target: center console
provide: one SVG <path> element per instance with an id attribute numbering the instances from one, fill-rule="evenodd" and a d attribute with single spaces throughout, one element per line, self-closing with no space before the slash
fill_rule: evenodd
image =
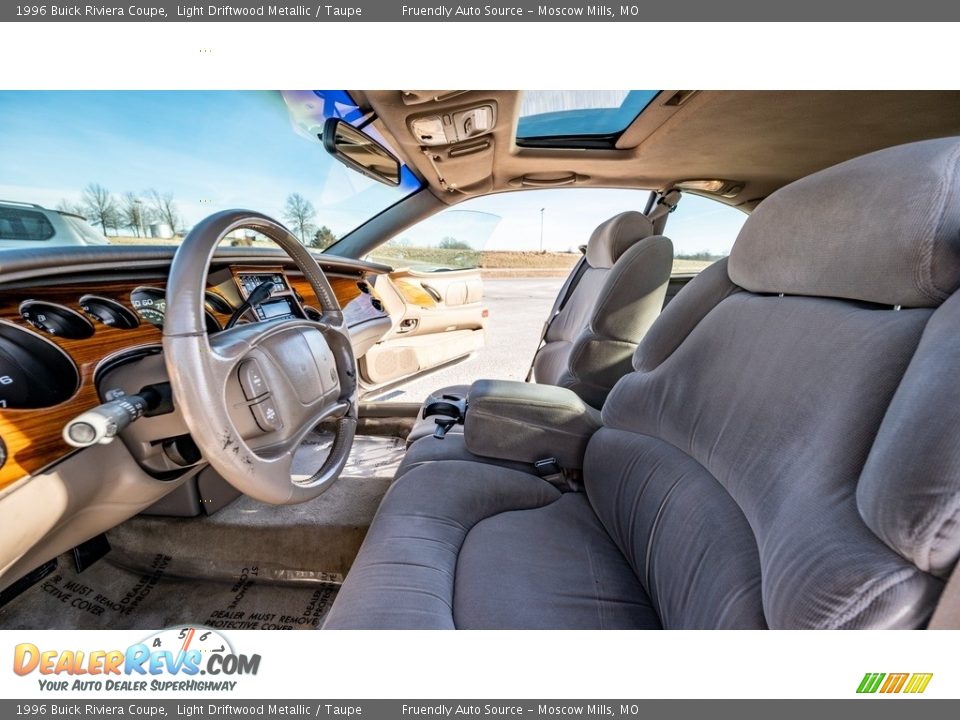
<path id="1" fill-rule="evenodd" d="M 443 441 L 449 433 L 463 433 L 467 449 L 475 455 L 536 465 L 548 459 L 565 470 L 581 469 L 588 440 L 602 425 L 599 411 L 586 404 L 578 395 L 569 389 L 549 385 L 501 380 L 478 380 L 471 385 L 463 398 L 456 396 L 443 396 L 431 399 L 424 411 L 425 416 L 418 424 L 431 429 L 418 435 L 426 438 L 430 433 L 438 441 Z"/>

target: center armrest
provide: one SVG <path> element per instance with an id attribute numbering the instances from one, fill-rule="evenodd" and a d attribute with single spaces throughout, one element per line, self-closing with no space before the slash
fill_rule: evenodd
<path id="1" fill-rule="evenodd" d="M 502 380 L 478 380 L 471 385 L 468 395 L 468 408 L 465 418 L 465 438 L 467 449 L 475 455 L 530 463 L 554 457 L 563 468 L 580 469 L 588 440 L 601 426 L 600 412 L 586 404 L 571 390 L 554 386 Z"/>

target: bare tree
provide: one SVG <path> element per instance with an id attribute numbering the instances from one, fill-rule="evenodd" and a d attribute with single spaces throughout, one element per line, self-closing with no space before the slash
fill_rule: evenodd
<path id="1" fill-rule="evenodd" d="M 151 206 L 151 209 L 158 221 L 169 226 L 172 233 L 177 234 L 180 223 L 179 213 L 174 199 L 173 192 L 161 193 L 155 189 L 149 189 L 145 193 Z"/>
<path id="2" fill-rule="evenodd" d="M 148 210 L 142 199 L 132 192 L 126 192 L 123 197 L 120 206 L 120 220 L 123 226 L 133 231 L 136 237 L 140 237 L 145 234 L 145 227 L 149 223 Z"/>
<path id="3" fill-rule="evenodd" d="M 457 240 L 455 237 L 450 236 L 446 236 L 438 243 L 438 248 L 443 249 L 466 250 L 472 250 L 473 248 L 466 242 Z"/>
<path id="4" fill-rule="evenodd" d="M 95 225 L 99 225 L 105 236 L 110 226 L 116 230 L 119 222 L 119 215 L 116 200 L 107 189 L 97 183 L 89 183 L 83 192 L 82 197 L 83 214 Z"/>
<path id="5" fill-rule="evenodd" d="M 313 222 L 316 216 L 316 210 L 311 202 L 298 193 L 292 193 L 287 197 L 284 209 L 284 219 L 299 238 L 302 244 L 306 245 L 306 239 L 315 229 Z"/>
<path id="6" fill-rule="evenodd" d="M 324 225 L 319 228 L 311 239 L 309 246 L 313 248 L 317 248 L 322 250 L 327 248 L 337 242 L 337 238 L 330 228 Z"/>

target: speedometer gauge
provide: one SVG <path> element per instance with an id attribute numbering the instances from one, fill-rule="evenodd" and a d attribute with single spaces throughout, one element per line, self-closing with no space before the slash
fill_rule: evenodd
<path id="1" fill-rule="evenodd" d="M 166 306 L 165 290 L 154 287 L 141 286 L 133 290 L 130 296 L 131 303 L 138 314 L 143 320 L 159 328 L 163 327 L 165 318 Z M 209 311 L 205 310 L 205 324 L 207 333 L 215 333 L 222 329 L 221 325 Z"/>
<path id="2" fill-rule="evenodd" d="M 133 290 L 130 296 L 131 304 L 143 320 L 157 327 L 163 327 L 166 305 L 165 292 L 158 288 L 141 286 Z"/>

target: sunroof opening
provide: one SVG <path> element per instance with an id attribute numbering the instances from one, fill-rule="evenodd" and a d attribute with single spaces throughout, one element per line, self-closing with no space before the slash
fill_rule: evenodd
<path id="1" fill-rule="evenodd" d="M 518 145 L 539 146 L 612 147 L 620 133 L 649 105 L 660 91 L 654 90 L 535 90 L 523 92 L 517 131 Z"/>

